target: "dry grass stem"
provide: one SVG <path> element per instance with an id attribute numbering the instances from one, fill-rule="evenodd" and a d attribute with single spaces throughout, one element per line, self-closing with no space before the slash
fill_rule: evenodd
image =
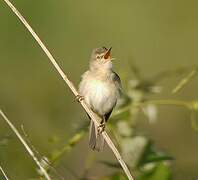
<path id="1" fill-rule="evenodd" d="M 1 166 L 0 165 L 0 170 L 5 178 L 7 180 L 9 180 L 8 176 L 6 174 Z"/>
<path id="2" fill-rule="evenodd" d="M 64 179 L 58 172 L 51 164 L 52 164 L 47 157 L 41 155 L 39 152 L 34 146 L 30 140 L 27 133 L 26 133 L 23 125 L 21 125 L 21 129 L 23 133 L 23 135 L 27 143 L 28 145 L 29 143 L 29 145 L 32 150 L 36 155 L 38 157 L 39 157 L 41 164 L 43 164 L 43 166 L 47 172 L 48 170 L 49 169 L 53 170 L 53 171 L 59 178 L 63 180 Z"/>
<path id="3" fill-rule="evenodd" d="M 197 67 L 191 71 L 188 75 L 181 80 L 178 84 L 172 91 L 173 94 L 178 92 L 188 83 L 198 74 L 198 67 Z"/>
<path id="4" fill-rule="evenodd" d="M 42 49 L 45 53 L 49 59 L 60 75 L 65 82 L 69 87 L 75 96 L 79 95 L 78 94 L 78 92 L 71 81 L 68 78 L 60 67 L 57 63 L 55 59 L 46 47 L 38 36 L 25 19 L 22 15 L 9 0 L 4 0 L 4 1 L 12 10 L 15 14 L 20 20 L 32 35 Z M 129 180 L 134 180 L 128 168 L 117 149 L 108 135 L 105 131 L 102 134 L 106 142 L 109 146 L 113 152 L 120 164 Z M 94 113 L 93 113 L 83 100 L 80 102 L 82 106 L 89 115 L 96 125 L 99 125 L 99 117 Z"/>
<path id="5" fill-rule="evenodd" d="M 0 112 L 1 115 L 12 130 L 16 135 L 21 142 L 22 143 L 29 154 L 33 159 L 39 168 L 41 172 L 42 172 L 44 177 L 48 180 L 51 180 L 50 176 L 48 174 L 45 169 L 44 169 L 39 161 L 32 150 L 31 149 L 23 138 L 20 134 L 19 132 L 7 117 L 3 112 L 1 109 Z"/>

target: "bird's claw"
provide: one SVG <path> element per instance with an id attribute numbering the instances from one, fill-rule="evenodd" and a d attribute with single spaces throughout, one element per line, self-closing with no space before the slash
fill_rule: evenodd
<path id="1" fill-rule="evenodd" d="M 76 101 L 80 102 L 85 99 L 84 98 L 84 97 L 80 95 L 77 95 L 76 97 Z"/>
<path id="2" fill-rule="evenodd" d="M 103 123 L 99 125 L 97 131 L 98 129 L 98 133 L 102 133 L 105 129 L 105 123 Z"/>

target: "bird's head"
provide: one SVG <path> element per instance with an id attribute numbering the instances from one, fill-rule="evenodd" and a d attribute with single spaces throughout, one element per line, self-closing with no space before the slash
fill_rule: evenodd
<path id="1" fill-rule="evenodd" d="M 114 58 L 111 58 L 111 50 L 112 48 L 107 49 L 106 47 L 99 47 L 101 48 L 97 48 L 93 50 L 91 57 L 90 64 L 90 68 L 93 69 L 100 69 L 107 70 L 112 69 L 112 59 Z"/>

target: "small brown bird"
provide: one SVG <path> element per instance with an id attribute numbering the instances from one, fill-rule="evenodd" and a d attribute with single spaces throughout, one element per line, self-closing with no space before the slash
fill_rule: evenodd
<path id="1" fill-rule="evenodd" d="M 101 133 L 104 130 L 105 124 L 110 116 L 111 113 L 116 104 L 118 98 L 119 98 L 121 90 L 121 82 L 119 76 L 113 71 L 112 66 L 112 62 L 113 58 L 111 58 L 111 48 L 108 49 L 104 47 L 100 47 L 102 48 L 97 48 L 92 51 L 89 67 L 89 70 L 82 75 L 82 79 L 79 86 L 79 91 L 81 98 L 83 98 L 92 111 L 96 113 L 102 120 L 98 128 L 91 119 L 90 125 L 89 146 L 94 150 L 101 151 L 104 146 L 104 140 Z"/>

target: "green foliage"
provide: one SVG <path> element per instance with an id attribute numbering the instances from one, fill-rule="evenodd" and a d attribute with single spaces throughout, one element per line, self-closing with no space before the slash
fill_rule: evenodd
<path id="1" fill-rule="evenodd" d="M 198 131 L 198 110 L 192 110 L 191 113 L 191 125 L 194 130 Z"/>
<path id="2" fill-rule="evenodd" d="M 149 169 L 145 170 L 144 169 L 140 176 L 137 177 L 137 180 L 170 180 L 172 179 L 172 175 L 170 167 L 165 163 L 158 163 L 153 167 L 149 167 Z"/>
<path id="3" fill-rule="evenodd" d="M 196 101 L 190 102 L 175 100 L 150 100 L 150 95 L 154 95 L 161 92 L 161 87 L 156 84 L 162 77 L 162 79 L 169 75 L 178 75 L 180 71 L 170 71 L 164 72 L 149 79 L 142 76 L 136 67 L 131 67 L 131 68 L 138 79 L 133 80 L 129 80 L 127 87 L 128 87 L 118 103 L 117 107 L 113 113 L 110 120 L 108 122 L 107 127 L 112 131 L 110 132 L 115 132 L 115 138 L 124 159 L 138 180 L 168 180 L 172 179 L 171 161 L 175 158 L 169 155 L 169 153 L 158 150 L 155 146 L 154 142 L 149 138 L 138 133 L 136 129 L 138 123 L 137 118 L 140 113 L 144 113 L 150 122 L 155 122 L 157 119 L 157 105 L 170 105 L 183 106 L 187 108 L 191 111 L 197 111 L 197 105 Z M 76 144 L 80 142 L 87 131 L 88 124 L 85 120 L 85 123 L 81 124 L 77 129 L 74 135 L 62 149 L 55 151 L 56 153 L 49 160 L 53 162 L 61 158 L 65 153 L 69 153 Z M 100 178 L 100 179 L 105 180 L 125 180 L 126 178 L 123 174 L 121 167 L 117 161 L 113 162 L 108 160 L 100 160 L 98 162 L 109 168 L 113 170 L 112 174 L 107 175 Z M 85 169 L 85 172 L 82 179 L 89 179 L 88 172 L 91 167 L 90 165 L 89 167 Z"/>

